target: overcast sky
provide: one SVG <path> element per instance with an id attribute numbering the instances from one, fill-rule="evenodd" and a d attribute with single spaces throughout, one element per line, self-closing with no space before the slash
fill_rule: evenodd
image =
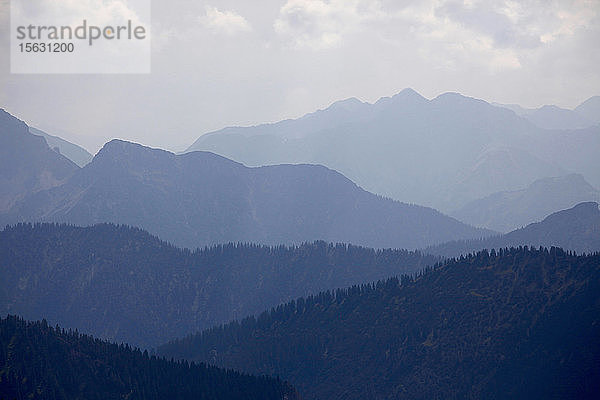
<path id="1" fill-rule="evenodd" d="M 521 1 L 367 0 L 232 0 L 215 1 L 177 0 L 152 2 L 152 73 L 147 75 L 10 75 L 8 34 L 10 17 L 7 0 L 0 0 L 0 106 L 32 125 L 80 144 L 95 153 L 105 141 L 116 137 L 177 151 L 184 149 L 203 133 L 232 125 L 249 125 L 294 117 L 322 108 L 337 100 L 352 97 L 371 102 L 410 86 L 429 99 L 449 90 L 486 100 L 534 107 L 549 104 L 572 108 L 591 96 L 600 94 L 600 0 L 582 1 L 559 0 Z M 103 0 L 118 3 L 126 0 Z"/>

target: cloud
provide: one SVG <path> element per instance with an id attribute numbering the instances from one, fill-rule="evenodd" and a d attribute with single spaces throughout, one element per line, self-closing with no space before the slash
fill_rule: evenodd
<path id="1" fill-rule="evenodd" d="M 34 2 L 23 0 L 13 0 L 11 4 L 11 13 L 16 17 L 38 22 L 43 25 L 50 23 L 57 25 L 61 24 L 72 25 L 81 23 L 82 19 L 86 19 L 90 24 L 101 25 L 114 24 L 129 20 L 136 24 L 149 23 L 149 15 L 143 15 L 139 12 L 149 10 L 148 2 L 143 0 L 41 0 Z"/>
<path id="2" fill-rule="evenodd" d="M 486 37 L 492 40 L 494 47 L 501 48 L 514 48 L 531 49 L 539 47 L 555 39 L 560 35 L 572 35 L 578 27 L 589 26 L 598 12 L 598 1 L 564 0 L 534 0 L 525 2 L 508 0 L 491 2 L 485 1 L 463 1 L 449 0 L 439 5 L 434 12 L 436 17 L 453 21 L 469 31 Z"/>
<path id="3" fill-rule="evenodd" d="M 368 23 L 385 17 L 379 1 L 375 0 L 289 0 L 281 7 L 279 15 L 274 24 L 275 31 L 286 38 L 291 40 L 293 44 L 299 47 L 307 47 L 315 49 L 326 49 L 335 47 L 341 44 L 345 35 L 358 31 Z"/>
<path id="4" fill-rule="evenodd" d="M 519 23 L 519 15 L 514 8 L 507 7 L 503 8 L 495 6 L 487 2 L 485 3 L 481 2 L 467 5 L 463 2 L 455 1 L 449 1 L 436 10 L 436 16 L 449 19 L 460 24 L 467 29 L 484 35 L 493 41 L 494 46 L 502 48 L 506 48 L 515 46 L 529 48 L 533 48 L 542 44 L 539 35 Z M 509 15 L 506 11 L 514 11 Z"/>
<path id="5" fill-rule="evenodd" d="M 215 7 L 206 6 L 206 15 L 201 18 L 205 26 L 215 32 L 225 34 L 231 36 L 241 32 L 248 32 L 252 30 L 252 28 L 248 21 L 242 16 L 232 11 L 221 11 Z"/>
<path id="6" fill-rule="evenodd" d="M 408 51 L 407 43 L 412 42 L 415 51 L 421 59 L 437 68 L 458 71 L 479 68 L 495 75 L 499 72 L 521 69 L 551 47 L 586 29 L 593 29 L 600 9 L 598 0 L 533 0 L 523 1 L 501 0 L 490 1 L 476 0 L 431 0 L 416 2 L 403 2 L 400 6 L 389 2 L 385 3 L 386 14 L 391 23 L 378 23 L 374 29 L 380 29 L 379 37 L 403 51 Z"/>

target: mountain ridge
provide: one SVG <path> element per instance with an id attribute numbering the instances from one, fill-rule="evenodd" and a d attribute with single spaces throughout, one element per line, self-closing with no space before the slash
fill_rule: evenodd
<path id="1" fill-rule="evenodd" d="M 539 246 L 555 246 L 579 253 L 600 252 L 600 205 L 596 202 L 583 202 L 569 209 L 556 212 L 546 217 L 541 221 L 533 223 L 503 235 L 486 238 L 481 240 L 463 241 L 452 241 L 448 243 L 432 246 L 422 250 L 427 253 L 447 257 L 455 257 L 475 251 L 485 249 L 498 248 L 522 245 Z"/>
<path id="2" fill-rule="evenodd" d="M 82 147 L 57 136 L 51 135 L 39 129 L 33 127 L 29 127 L 29 132 L 35 135 L 44 137 L 49 147 L 53 149 L 58 149 L 61 154 L 68 158 L 80 167 L 84 166 L 91 161 L 93 157 L 87 150 Z"/>
<path id="3" fill-rule="evenodd" d="M 600 201 L 600 192 L 589 184 L 581 174 L 570 174 L 565 176 L 544 178 L 535 181 L 525 188 L 520 190 L 507 192 L 499 192 L 470 203 L 450 214 L 458 219 L 471 225 L 484 227 L 501 232 L 508 232 L 540 220 L 553 212 L 569 208 L 584 201 Z"/>
<path id="4" fill-rule="evenodd" d="M 470 227 L 431 208 L 401 203 L 368 193 L 340 173 L 323 166 L 304 164 L 250 168 L 221 156 L 206 152 L 194 152 L 180 155 L 119 140 L 106 143 L 91 162 L 58 187 L 30 195 L 14 206 L 4 218 L 7 223 L 31 221 L 66 222 L 83 225 L 105 222 L 120 223 L 141 227 L 163 239 L 188 248 L 227 242 L 254 242 L 266 244 L 290 244 L 318 239 L 333 242 L 343 242 L 379 248 L 418 248 L 428 244 L 440 243 L 454 237 L 473 238 L 491 235 L 491 231 Z"/>
<path id="5" fill-rule="evenodd" d="M 49 147 L 44 138 L 31 134 L 26 123 L 14 117 L 4 110 L 0 108 L 0 213 L 5 212 L 28 194 L 60 185 L 80 168 L 67 158 L 57 153 Z"/>
<path id="6" fill-rule="evenodd" d="M 283 246 L 268 247 L 251 244 L 224 244 L 196 250 L 180 249 L 138 228 L 101 224 L 90 227 L 50 224 L 20 224 L 0 230 L 0 313 L 18 314 L 32 320 L 45 318 L 53 324 L 76 327 L 81 331 L 106 339 L 143 346 L 151 346 L 224 322 L 256 313 L 296 297 L 404 273 L 414 273 L 436 262 L 440 258 L 404 250 L 376 250 L 349 245 L 313 242 L 291 247 Z"/>
<path id="7" fill-rule="evenodd" d="M 499 191 L 516 190 L 525 186 L 537 179 L 575 172 L 583 174 L 593 185 L 600 186 L 600 166 L 591 149 L 600 147 L 600 126 L 571 130 L 543 129 L 507 108 L 494 106 L 482 100 L 455 93 L 446 93 L 429 100 L 410 89 L 391 97 L 380 99 L 374 103 L 355 103 L 357 109 L 349 116 L 339 116 L 327 109 L 293 120 L 285 120 L 285 127 L 277 123 L 225 129 L 200 136 L 187 150 L 211 151 L 251 166 L 271 165 L 282 163 L 309 163 L 325 165 L 342 173 L 365 189 L 397 200 L 430 206 L 448 213 L 472 201 Z M 489 156 L 494 149 L 508 150 L 517 154 L 506 159 L 516 158 L 520 160 L 520 174 L 514 174 L 514 168 L 495 168 L 493 173 L 475 168 L 480 158 Z M 305 117 L 314 122 L 305 123 Z"/>
<path id="8" fill-rule="evenodd" d="M 599 295 L 600 291 L 600 252 L 587 256 L 575 256 L 558 248 L 534 249 L 522 247 L 489 252 L 485 251 L 447 261 L 415 277 L 405 276 L 298 299 L 257 316 L 213 328 L 161 346 L 157 353 L 168 357 L 209 362 L 214 365 L 239 368 L 248 372 L 277 374 L 290 381 L 306 399 L 346 399 L 383 398 L 406 399 L 457 398 L 592 398 L 599 389 L 600 366 L 595 362 L 600 355 Z"/>

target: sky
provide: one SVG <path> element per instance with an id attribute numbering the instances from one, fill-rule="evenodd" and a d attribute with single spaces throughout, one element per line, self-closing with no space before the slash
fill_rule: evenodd
<path id="1" fill-rule="evenodd" d="M 244 126 L 298 117 L 349 97 L 371 102 L 410 87 L 428 98 L 450 91 L 494 102 L 519 104 L 526 107 L 538 107 L 549 103 L 572 109 L 591 96 L 600 94 L 600 1 L 538 0 L 513 1 L 395 0 L 186 0 L 152 1 L 151 38 L 151 74 L 10 74 L 10 0 L 0 0 L 0 106 L 31 125 L 79 144 L 94 154 L 108 139 L 119 138 L 174 151 L 183 151 L 202 134 L 228 126 Z M 84 0 L 110 2 L 114 6 L 126 6 L 127 0 Z M 52 0 L 72 3 L 80 8 L 83 0 Z"/>

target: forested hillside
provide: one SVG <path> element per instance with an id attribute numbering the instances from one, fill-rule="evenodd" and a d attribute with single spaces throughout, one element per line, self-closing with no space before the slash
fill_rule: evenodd
<path id="1" fill-rule="evenodd" d="M 200 360 L 253 373 L 276 374 L 291 382 L 306 399 L 589 399 L 596 398 L 600 390 L 600 254 L 576 256 L 557 248 L 536 250 L 525 247 L 480 253 L 447 262 L 414 278 L 403 277 L 302 298 L 274 309 L 259 316 L 217 327 L 161 347 L 158 353 L 172 357 Z"/>
<path id="2" fill-rule="evenodd" d="M 141 400 L 183 399 L 206 400 L 269 400 L 298 399 L 293 387 L 277 379 L 266 377 L 256 377 L 194 363 L 167 361 L 126 345 L 109 343 L 71 330 L 48 326 L 45 320 L 38 322 L 27 322 L 15 316 L 0 319 L 0 398 L 22 400 L 70 400 L 80 399 L 93 400 L 118 399 Z"/>
<path id="3" fill-rule="evenodd" d="M 336 245 L 319 242 L 290 247 L 283 246 L 271 247 L 248 244 L 227 244 L 194 251 L 176 248 L 139 229 L 105 224 L 85 228 L 51 224 L 24 224 L 5 229 L 0 234 L 0 312 L 18 314 L 30 320 L 45 318 L 53 323 L 74 327 L 103 338 L 146 346 L 152 346 L 221 323 L 251 315 L 295 298 L 327 290 L 379 279 L 398 274 L 415 272 L 437 261 L 434 257 L 402 250 L 376 250 L 341 244 Z"/>
<path id="4" fill-rule="evenodd" d="M 534 246 L 543 246 L 547 247 L 554 246 L 580 253 L 600 252 L 600 210 L 597 202 L 583 202 L 569 209 L 553 213 L 540 222 L 530 224 L 523 228 L 515 230 L 506 234 L 485 238 L 479 240 L 453 241 L 439 245 L 429 247 L 423 250 L 425 253 L 448 257 L 453 257 L 484 249 L 488 249 L 523 245 Z"/>

